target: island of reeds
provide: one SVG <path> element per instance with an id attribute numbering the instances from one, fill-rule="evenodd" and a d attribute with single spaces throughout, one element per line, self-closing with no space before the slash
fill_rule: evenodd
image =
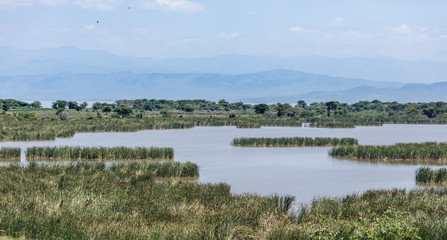
<path id="1" fill-rule="evenodd" d="M 447 168 L 431 169 L 433 168 L 425 167 L 421 167 L 417 169 L 416 174 L 416 181 L 417 183 L 428 184 L 436 184 L 441 185 L 447 184 Z"/>
<path id="2" fill-rule="evenodd" d="M 352 159 L 375 160 L 393 162 L 399 162 L 439 164 L 443 164 L 447 163 L 447 143 L 426 142 L 424 143 L 400 143 L 393 145 L 374 146 L 372 145 L 345 146 L 336 147 L 330 150 L 330 155 L 336 157 Z"/>
<path id="3" fill-rule="evenodd" d="M 133 148 L 129 147 L 76 147 L 65 146 L 61 147 L 31 147 L 27 148 L 26 155 L 28 161 L 36 161 L 40 160 L 51 161 L 61 160 L 68 161 L 93 160 L 114 161 L 120 160 L 122 161 L 135 160 L 172 160 L 174 157 L 174 151 L 172 148 L 142 147 L 137 147 Z"/>
<path id="4" fill-rule="evenodd" d="M 314 138 L 306 137 L 283 137 L 279 138 L 239 138 L 233 139 L 232 145 L 236 146 L 251 147 L 315 147 L 338 146 L 350 146 L 358 144 L 358 140 L 353 138 L 324 138 L 318 137 Z"/>
<path id="5" fill-rule="evenodd" d="M 5 147 L 1 147 L 0 150 L 0 161 L 18 161 L 20 160 L 21 152 L 20 148 L 13 148 Z"/>

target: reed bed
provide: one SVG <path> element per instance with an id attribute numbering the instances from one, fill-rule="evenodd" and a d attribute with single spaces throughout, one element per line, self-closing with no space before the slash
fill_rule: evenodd
<path id="1" fill-rule="evenodd" d="M 174 157 L 174 151 L 172 148 L 140 147 L 133 148 L 127 147 L 73 147 L 66 146 L 62 147 L 31 147 L 27 149 L 27 159 L 31 161 L 42 160 L 65 160 L 69 161 L 76 160 L 101 160 L 105 161 L 126 160 L 172 160 Z"/>
<path id="2" fill-rule="evenodd" d="M 236 146 L 251 147 L 308 147 L 306 146 L 314 147 L 337 146 L 349 146 L 358 144 L 358 140 L 353 138 L 323 138 L 315 137 L 317 138 L 303 137 L 283 137 L 279 138 L 239 138 L 233 139 L 232 145 Z"/>
<path id="3" fill-rule="evenodd" d="M 68 165 L 39 165 L 32 163 L 27 167 L 15 165 L 0 168 L 0 191 L 3 195 L 0 199 L 0 229 L 1 235 L 15 238 L 22 237 L 26 239 L 265 239 L 272 227 L 282 225 L 288 217 L 288 211 L 293 197 L 283 196 L 233 195 L 230 191 L 230 186 L 226 184 L 204 184 L 188 181 L 155 181 L 161 170 L 152 170 L 153 164 L 141 165 L 136 163 L 112 165 L 109 169 L 104 163 L 82 163 Z"/>
<path id="4" fill-rule="evenodd" d="M 421 167 L 416 170 L 416 182 L 419 183 L 429 184 L 433 183 L 438 184 L 443 184 L 447 183 L 447 168 L 432 169 L 428 167 Z"/>
<path id="5" fill-rule="evenodd" d="M 76 119 L 64 121 L 56 120 L 44 119 L 20 121 L 3 119 L 0 123 L 0 141 L 30 141 L 53 140 L 56 138 L 66 138 L 71 137 L 77 132 L 134 132 L 144 130 L 181 129 L 192 128 L 196 126 L 236 126 L 243 127 L 278 126 L 290 126 L 297 127 L 302 125 L 294 119 L 268 118 L 240 118 L 206 117 L 176 118 L 158 118 L 152 117 L 150 118 L 99 119 Z"/>
<path id="6" fill-rule="evenodd" d="M 278 227 L 270 232 L 269 239 L 447 239 L 447 208 L 447 189 L 429 189 L 408 191 L 404 189 L 380 190 L 370 190 L 360 194 L 354 194 L 339 198 L 320 198 L 313 201 L 309 206 L 303 207 L 294 222 Z"/>
<path id="7" fill-rule="evenodd" d="M 336 157 L 340 157 L 354 159 L 378 160 L 395 162 L 408 161 L 417 161 L 422 163 L 441 164 L 447 163 L 447 143 L 426 142 L 424 143 L 399 143 L 394 145 L 384 146 L 361 145 L 357 146 L 343 146 L 334 148 L 330 151 L 330 155 Z"/>
<path id="8" fill-rule="evenodd" d="M 0 161 L 16 161 L 20 160 L 21 152 L 20 148 L 13 148 L 5 147 L 1 147 L 0 150 Z"/>

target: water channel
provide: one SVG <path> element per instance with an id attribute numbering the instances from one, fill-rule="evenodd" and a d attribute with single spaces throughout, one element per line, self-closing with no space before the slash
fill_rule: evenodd
<path id="1" fill-rule="evenodd" d="M 235 127 L 198 127 L 190 129 L 174 130 L 151 130 L 128 133 L 78 133 L 72 138 L 35 142 L 1 142 L 0 146 L 27 148 L 31 146 L 127 146 L 131 147 L 142 146 L 173 147 L 175 151 L 175 161 L 183 162 L 190 161 L 198 164 L 200 168 L 199 182 L 208 183 L 224 182 L 231 185 L 232 193 L 256 193 L 264 195 L 276 194 L 288 194 L 296 196 L 296 203 L 308 203 L 313 199 L 320 196 L 336 197 L 352 193 L 358 193 L 370 189 L 380 189 L 401 188 L 412 189 L 416 187 L 414 178 L 417 165 L 375 163 L 337 159 L 328 156 L 329 147 L 251 148 L 235 147 L 230 144 L 233 138 L 245 137 L 353 137 L 358 139 L 360 144 L 386 145 L 401 142 L 423 142 L 428 141 L 447 142 L 447 125 L 385 125 L 380 127 L 357 127 L 353 129 L 336 129 L 277 127 L 263 127 L 259 129 L 239 129 Z"/>

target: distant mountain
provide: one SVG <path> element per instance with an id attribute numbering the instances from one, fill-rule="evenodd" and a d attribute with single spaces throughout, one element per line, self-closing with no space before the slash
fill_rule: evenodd
<path id="1" fill-rule="evenodd" d="M 196 73 L 241 74 L 266 71 L 273 69 L 286 69 L 323 75 L 379 81 L 387 81 L 411 83 L 430 83 L 447 81 L 447 62 L 438 62 L 426 60 L 411 61 L 388 58 L 346 58 L 340 59 L 314 56 L 308 57 L 292 57 L 288 58 L 265 56 L 228 55 L 214 57 L 189 59 L 179 58 L 162 59 L 127 57 L 113 55 L 106 52 L 85 50 L 69 47 L 50 49 L 27 50 L 9 47 L 0 47 L 0 75 L 4 76 L 25 75 L 37 75 L 44 74 L 51 75 L 65 73 L 86 73 L 105 74 L 119 72 L 152 73 L 183 73 L 187 72 Z"/>
<path id="2" fill-rule="evenodd" d="M 266 102 L 270 103 L 283 102 L 296 103 L 297 100 L 304 100 L 307 102 L 321 102 L 334 100 L 349 103 L 353 103 L 364 100 L 372 101 L 376 99 L 389 102 L 395 101 L 400 102 L 433 102 L 442 101 L 447 102 L 447 82 L 439 82 L 441 83 L 425 84 L 408 84 L 398 88 L 380 88 L 369 86 L 363 86 L 354 88 L 349 90 L 333 91 L 327 92 L 321 91 L 317 91 L 286 97 L 265 98 L 245 99 L 245 101 L 252 102 Z"/>
<path id="3" fill-rule="evenodd" d="M 0 91 L 1 98 L 14 98 L 26 100 L 39 99 L 43 100 L 66 99 L 82 99 L 86 100 L 105 99 L 115 100 L 125 98 L 133 99 L 138 98 L 193 99 L 202 99 L 217 100 L 221 99 L 236 100 L 251 98 L 259 98 L 289 96 L 308 93 L 314 91 L 341 91 L 363 86 L 368 86 L 380 88 L 392 88 L 401 87 L 403 83 L 389 82 L 380 82 L 358 79 L 334 77 L 280 69 L 255 73 L 231 75 L 227 74 L 205 74 L 195 73 L 171 74 L 153 73 L 149 74 L 125 72 L 104 74 L 100 73 L 63 73 L 52 75 L 17 75 L 0 77 L 1 86 Z"/>

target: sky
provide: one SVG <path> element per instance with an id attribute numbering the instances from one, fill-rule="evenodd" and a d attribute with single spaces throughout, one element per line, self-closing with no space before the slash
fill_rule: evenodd
<path id="1" fill-rule="evenodd" d="M 447 62 L 447 1 L 443 0 L 339 0 L 335 1 L 331 0 L 280 0 L 276 1 L 262 0 L 87 0 L 0 0 L 0 46 L 11 46 L 29 49 L 62 47 L 67 46 L 90 50 L 103 50 L 117 55 L 159 58 L 170 58 L 174 57 L 191 58 L 209 57 L 227 54 L 291 57 L 314 56 L 324 56 L 337 58 L 354 57 L 390 57 L 402 59 L 426 59 Z"/>

